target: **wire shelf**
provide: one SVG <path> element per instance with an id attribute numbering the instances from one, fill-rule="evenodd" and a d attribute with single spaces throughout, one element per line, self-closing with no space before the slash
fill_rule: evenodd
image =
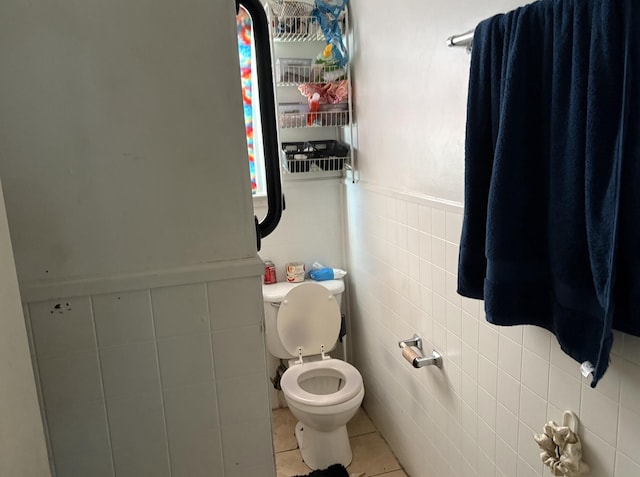
<path id="1" fill-rule="evenodd" d="M 293 180 L 305 180 L 319 178 L 350 177 L 356 182 L 356 152 L 354 148 L 354 130 L 351 96 L 351 75 L 349 62 L 341 69 L 331 66 L 314 64 L 313 54 L 321 47 L 312 44 L 295 46 L 291 43 L 325 42 L 324 35 L 317 20 L 312 14 L 314 0 L 266 0 L 271 38 L 271 47 L 275 57 L 274 82 L 277 87 L 278 100 L 277 104 L 279 129 L 285 139 L 298 142 L 280 142 L 282 149 L 281 157 L 282 171 Z M 305 84 L 314 85 L 311 89 L 318 88 L 320 84 L 343 82 L 347 85 L 348 94 L 340 104 L 319 104 L 319 111 L 309 112 L 309 102 L 293 94 L 291 89 L 280 87 L 298 87 L 303 90 Z M 349 39 L 348 12 L 345 7 L 338 24 L 344 39 Z M 314 131 L 303 132 L 307 128 L 318 128 Z M 316 140 L 327 135 L 332 139 Z"/>
<path id="2" fill-rule="evenodd" d="M 333 111 L 319 111 L 314 113 L 304 112 L 284 113 L 279 115 L 279 126 L 284 129 L 318 127 L 325 127 L 348 126 L 350 123 L 350 115 L 348 110 L 335 110 Z"/>
<path id="3" fill-rule="evenodd" d="M 310 59 L 304 64 L 296 64 L 292 61 L 286 61 L 291 59 L 282 58 L 276 63 L 276 77 L 278 86 L 297 86 L 301 84 L 315 84 L 331 82 L 342 80 L 347 77 L 347 73 L 346 68 L 340 68 L 336 66 L 326 65 L 311 65 Z"/>
<path id="4" fill-rule="evenodd" d="M 311 16 L 276 16 L 272 21 L 272 32 L 274 40 L 282 42 L 319 41 L 324 40 L 324 36 L 320 27 L 315 17 Z"/>
<path id="5" fill-rule="evenodd" d="M 282 144 L 281 156 L 282 160 L 283 168 L 289 173 L 326 172 L 336 172 L 340 173 L 350 166 L 350 146 L 335 140 L 320 140 L 318 141 L 294 142 L 286 142 Z"/>
<path id="6" fill-rule="evenodd" d="M 328 173 L 341 174 L 343 170 L 349 170 L 349 165 L 350 157 L 330 157 L 332 158 L 310 159 L 289 159 L 283 160 L 283 168 L 285 172 L 289 174 L 312 173 L 317 173 L 321 172 Z"/>

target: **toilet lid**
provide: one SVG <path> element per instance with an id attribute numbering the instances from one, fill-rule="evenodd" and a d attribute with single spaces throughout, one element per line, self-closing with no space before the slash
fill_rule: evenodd
<path id="1" fill-rule="evenodd" d="M 325 345 L 325 351 L 329 351 L 335 343 L 339 335 L 341 318 L 340 309 L 333 294 L 324 287 L 314 283 L 307 283 L 294 288 L 286 294 L 279 308 L 277 319 L 277 331 L 283 346 L 292 356 L 298 356 L 298 347 L 301 347 L 303 356 L 309 356 L 321 353 L 321 346 Z"/>

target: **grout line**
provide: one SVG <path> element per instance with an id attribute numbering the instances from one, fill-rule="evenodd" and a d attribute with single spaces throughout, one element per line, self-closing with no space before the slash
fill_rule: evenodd
<path id="1" fill-rule="evenodd" d="M 169 435 L 167 424 L 164 393 L 164 389 L 162 381 L 162 377 L 160 367 L 160 362 L 158 346 L 158 340 L 156 332 L 156 323 L 151 289 L 148 289 L 147 295 L 151 313 L 153 338 L 156 361 L 156 369 L 159 382 L 159 386 L 163 423 L 165 434 L 165 445 L 167 461 L 168 465 L 169 477 L 171 477 L 173 472 L 171 462 L 170 452 Z"/>
<path id="2" fill-rule="evenodd" d="M 107 437 L 109 444 L 109 454 L 112 466 L 112 475 L 115 475 L 116 468 L 115 463 L 115 459 L 113 451 L 113 444 L 109 421 L 109 414 L 104 384 L 104 376 L 101 356 L 100 351 L 95 320 L 94 306 L 92 296 L 88 295 L 89 303 L 89 308 L 91 319 L 93 332 L 96 345 L 95 349 L 100 381 L 100 387 L 102 398 L 105 420 Z"/>
<path id="3" fill-rule="evenodd" d="M 212 375 L 215 392 L 215 401 L 213 404 L 215 408 L 215 411 L 218 424 L 217 429 L 220 451 L 220 457 L 221 461 L 220 463 L 223 473 L 225 468 L 224 443 L 222 429 L 222 423 L 218 399 L 218 383 L 216 377 L 213 337 L 213 318 L 210 306 L 209 287 L 209 283 L 204 283 L 205 305 L 207 315 L 209 323 L 209 335 L 211 354 Z"/>

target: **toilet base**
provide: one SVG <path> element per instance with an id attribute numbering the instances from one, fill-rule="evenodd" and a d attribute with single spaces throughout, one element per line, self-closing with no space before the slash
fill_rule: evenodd
<path id="1" fill-rule="evenodd" d="M 313 429 L 305 425 L 299 421 L 295 427 L 295 436 L 303 459 L 306 465 L 313 470 L 320 469 L 324 469 L 334 464 L 341 464 L 346 468 L 351 462 L 353 456 L 347 432 L 346 424 L 330 432 L 324 432 Z"/>

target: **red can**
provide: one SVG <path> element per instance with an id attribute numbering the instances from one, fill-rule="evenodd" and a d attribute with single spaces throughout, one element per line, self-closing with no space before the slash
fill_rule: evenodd
<path id="1" fill-rule="evenodd" d="M 277 283 L 276 271 L 275 266 L 273 262 L 269 260 L 265 260 L 265 265 L 264 284 L 272 284 Z"/>

